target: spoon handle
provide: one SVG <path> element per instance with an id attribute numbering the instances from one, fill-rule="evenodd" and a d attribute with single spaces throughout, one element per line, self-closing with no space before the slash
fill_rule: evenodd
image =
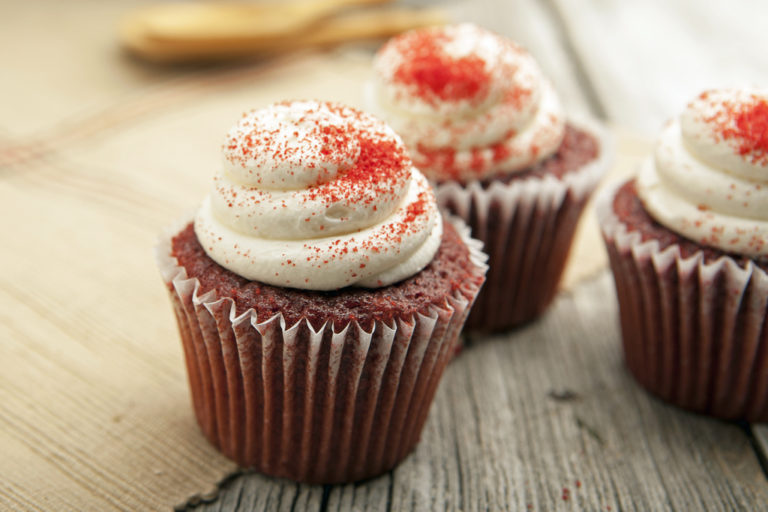
<path id="1" fill-rule="evenodd" d="M 143 30 L 141 26 L 126 24 L 122 27 L 122 43 L 127 50 L 147 60 L 158 62 L 186 62 L 228 60 L 258 55 L 273 54 L 300 48 L 328 46 L 353 40 L 385 38 L 410 29 L 447 23 L 445 12 L 437 9 L 387 8 L 355 11 L 342 15 L 330 17 L 306 30 L 269 37 L 232 36 L 227 38 L 202 36 L 195 38 L 157 38 Z"/>
<path id="2" fill-rule="evenodd" d="M 157 39 L 181 40 L 206 38 L 210 39 L 255 38 L 272 38 L 294 32 L 298 32 L 346 8 L 383 4 L 394 0 L 301 0 L 277 3 L 169 3 L 156 5 L 137 10 L 124 22 L 141 28 L 147 35 Z"/>

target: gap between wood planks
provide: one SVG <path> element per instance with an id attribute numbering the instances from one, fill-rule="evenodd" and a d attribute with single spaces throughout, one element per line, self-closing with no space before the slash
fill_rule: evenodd
<path id="1" fill-rule="evenodd" d="M 743 426 L 757 457 L 759 463 L 767 480 L 768 480 L 768 425 L 751 425 L 746 422 Z"/>

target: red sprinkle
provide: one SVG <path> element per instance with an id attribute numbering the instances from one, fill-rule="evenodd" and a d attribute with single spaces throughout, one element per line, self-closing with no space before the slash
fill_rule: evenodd
<path id="1" fill-rule="evenodd" d="M 453 147 L 430 148 L 420 144 L 417 148 L 415 163 L 418 168 L 427 169 L 439 169 L 444 179 L 461 181 L 463 172 L 467 171 L 456 162 L 456 151 Z M 508 144 L 508 139 L 514 135 L 514 131 L 510 131 L 500 142 L 485 148 L 475 147 L 470 150 L 470 161 L 469 170 L 479 173 L 485 170 L 489 163 L 497 164 L 511 157 L 512 153 Z"/>
<path id="2" fill-rule="evenodd" d="M 444 52 L 443 47 L 450 39 L 448 35 L 434 30 L 425 30 L 407 33 L 390 41 L 403 57 L 403 61 L 395 71 L 394 78 L 397 82 L 413 87 L 422 99 L 431 104 L 441 101 L 455 101 L 468 100 L 479 103 L 485 98 L 489 88 L 489 74 L 483 59 L 474 55 L 469 55 L 458 58 L 452 57 Z"/>
<path id="3" fill-rule="evenodd" d="M 323 103 L 324 108 L 350 122 L 349 127 L 327 126 L 321 121 L 312 119 L 310 110 L 299 122 L 308 123 L 312 130 L 308 135 L 313 141 L 322 140 L 321 153 L 325 161 L 339 163 L 348 158 L 348 148 L 353 139 L 360 149 L 358 159 L 332 179 L 310 187 L 302 192 L 302 199 L 319 201 L 328 206 L 338 203 L 353 206 L 370 205 L 375 210 L 375 201 L 392 200 L 400 194 L 411 175 L 412 163 L 402 143 L 390 133 L 384 124 L 355 109 L 334 103 Z M 401 221 L 386 224 L 371 237 L 361 240 L 336 238 L 332 243 L 330 251 L 306 243 L 303 247 L 312 253 L 306 259 L 311 265 L 319 268 L 349 253 L 356 253 L 360 250 L 375 253 L 397 251 L 404 235 L 422 228 L 423 220 L 434 200 L 432 193 L 422 192 L 417 199 L 408 205 Z M 277 144 L 274 132 L 249 122 L 247 118 L 241 123 L 247 131 L 233 134 L 224 146 L 230 162 L 246 167 L 255 151 L 272 151 L 275 161 L 295 156 L 295 152 L 301 150 L 301 140 L 294 144 Z M 239 205 L 248 200 L 230 193 L 232 202 Z M 263 193 L 254 186 L 250 202 Z M 350 271 L 351 278 L 357 277 L 357 272 Z M 366 263 L 359 263 L 359 269 L 366 268 Z M 296 266 L 290 259 L 286 264 Z M 325 226 L 319 225 L 317 229 L 324 230 Z M 307 217 L 303 221 L 309 222 L 311 218 Z"/>
<path id="4" fill-rule="evenodd" d="M 357 163 L 342 176 L 326 184 L 314 187 L 306 196 L 309 200 L 322 199 L 327 205 L 344 200 L 348 203 L 355 201 L 364 204 L 370 204 L 378 198 L 393 194 L 394 189 L 393 185 L 398 182 L 404 183 L 410 174 L 410 161 L 405 154 L 404 149 L 391 139 L 385 139 L 365 133 L 360 133 L 360 155 Z"/>
<path id="5" fill-rule="evenodd" d="M 768 100 L 753 95 L 750 102 L 744 103 L 722 102 L 722 110 L 704 121 L 716 124 L 717 130 L 724 140 L 734 140 L 737 144 L 737 150 L 739 155 L 750 158 L 751 163 L 763 166 L 768 166 Z M 700 96 L 701 99 L 707 99 L 708 95 L 705 93 Z"/>

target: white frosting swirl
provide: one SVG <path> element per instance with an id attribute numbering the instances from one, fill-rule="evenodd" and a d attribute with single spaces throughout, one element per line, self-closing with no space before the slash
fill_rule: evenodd
<path id="1" fill-rule="evenodd" d="M 472 24 L 462 24 L 408 32 L 391 40 L 378 51 L 374 63 L 375 74 L 368 88 L 368 102 L 404 139 L 417 166 L 431 179 L 467 181 L 517 172 L 533 165 L 556 151 L 564 136 L 565 120 L 557 96 L 530 54 L 512 42 Z"/>
<path id="2" fill-rule="evenodd" d="M 728 89 L 703 93 L 689 104 L 681 116 L 668 123 L 658 141 L 654 155 L 643 164 L 637 180 L 637 192 L 649 213 L 660 223 L 691 240 L 729 252 L 755 257 L 768 256 L 768 90 L 746 89 Z"/>
<path id="3" fill-rule="evenodd" d="M 306 101 L 281 103 L 248 113 L 230 131 L 224 146 L 224 165 L 214 178 L 214 187 L 195 218 L 195 232 L 206 253 L 220 265 L 246 278 L 273 285 L 311 290 L 331 290 L 353 285 L 373 288 L 388 285 L 414 275 L 431 261 L 439 246 L 442 236 L 442 223 L 432 191 L 424 177 L 412 165 L 398 136 L 381 121 L 349 107 L 331 103 Z"/>

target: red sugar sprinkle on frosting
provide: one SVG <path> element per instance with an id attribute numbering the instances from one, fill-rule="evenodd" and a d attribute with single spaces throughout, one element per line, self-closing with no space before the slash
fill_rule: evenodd
<path id="1" fill-rule="evenodd" d="M 302 195 L 303 201 L 318 200 L 328 205 L 339 202 L 369 205 L 379 198 L 396 195 L 396 190 L 404 185 L 410 177 L 411 162 L 402 143 L 366 114 L 351 107 L 325 102 L 322 106 L 348 123 L 342 126 L 326 124 L 311 117 L 314 112 L 309 111 L 297 122 L 301 123 L 312 122 L 316 127 L 308 132 L 306 139 L 321 140 L 323 144 L 319 151 L 322 161 L 339 166 L 350 156 L 349 149 L 354 138 L 359 145 L 360 151 L 355 162 L 333 179 L 328 176 L 329 172 L 321 170 L 327 177 L 317 184 L 308 186 L 309 192 Z M 280 162 L 296 156 L 308 146 L 300 139 L 291 144 L 278 144 L 277 130 L 269 130 L 245 118 L 240 124 L 248 133 L 231 132 L 223 148 L 226 158 L 234 165 L 246 168 L 256 152 L 271 151 L 274 162 Z M 260 194 L 260 190 L 254 186 L 253 193 Z M 283 102 L 278 104 L 288 106 L 292 102 Z"/>
<path id="2" fill-rule="evenodd" d="M 309 102 L 284 102 L 263 110 L 250 112 L 229 134 L 223 150 L 233 168 L 227 168 L 215 185 L 216 202 L 212 202 L 213 208 L 227 209 L 224 218 L 254 231 L 254 244 L 263 239 L 283 241 L 281 228 L 273 228 L 271 222 L 289 230 L 290 258 L 285 252 L 267 276 L 254 266 L 244 266 L 248 278 L 260 280 L 273 279 L 275 284 L 290 285 L 286 271 L 319 273 L 329 268 L 331 273 L 318 279 L 313 289 L 328 289 L 344 286 L 372 272 L 371 258 L 397 262 L 404 246 L 410 251 L 412 240 L 422 240 L 434 233 L 433 223 L 439 221 L 434 195 L 424 177 L 416 172 L 401 140 L 385 123 L 356 109 L 335 103 Z M 295 172 L 300 186 L 288 185 L 281 187 L 280 177 L 287 171 Z M 218 245 L 228 264 L 232 244 L 220 240 Z M 282 207 L 296 212 L 268 214 L 265 221 L 261 212 Z M 339 164 L 323 173 L 323 166 L 330 162 Z M 301 274 L 295 281 L 307 283 L 305 274 Z M 294 221 L 300 225 L 297 232 L 291 231 Z"/>
<path id="3" fill-rule="evenodd" d="M 442 47 L 449 41 L 448 35 L 435 31 L 415 31 L 396 38 L 389 43 L 395 45 L 404 58 L 393 74 L 395 81 L 413 88 L 421 99 L 432 104 L 442 101 L 456 101 L 468 100 L 479 103 L 485 98 L 489 89 L 490 76 L 484 60 L 476 55 L 468 55 L 456 58 L 446 53 Z"/>
<path id="4" fill-rule="evenodd" d="M 749 102 L 737 102 L 723 101 L 717 113 L 705 119 L 706 122 L 714 124 L 719 134 L 723 139 L 735 142 L 738 154 L 750 160 L 754 164 L 768 167 L 768 99 L 753 94 Z M 699 98 L 705 100 L 709 98 L 709 93 L 702 93 Z"/>
<path id="5" fill-rule="evenodd" d="M 462 24 L 416 30 L 392 39 L 380 49 L 374 61 L 376 93 L 380 111 L 393 122 L 409 146 L 415 165 L 431 178 L 440 181 L 456 180 L 461 182 L 512 174 L 527 168 L 555 152 L 559 146 L 564 132 L 563 116 L 553 90 L 542 75 L 532 56 L 520 46 L 499 35 L 472 24 Z"/>
<path id="6" fill-rule="evenodd" d="M 371 133 L 360 133 L 360 155 L 356 164 L 336 180 L 322 186 L 313 187 L 305 197 L 309 200 L 322 200 L 327 204 L 343 201 L 369 205 L 377 198 L 394 194 L 393 184 L 397 183 L 401 185 L 409 178 L 411 163 L 405 153 L 403 146 L 394 141 L 378 137 Z"/>
<path id="7" fill-rule="evenodd" d="M 304 137 L 291 144 L 280 144 L 276 143 L 279 130 L 265 128 L 248 117 L 252 112 L 246 113 L 239 124 L 240 128 L 248 133 L 236 132 L 231 132 L 223 146 L 225 156 L 232 164 L 247 167 L 249 161 L 258 153 L 271 151 L 274 161 L 284 161 L 301 155 L 311 140 L 322 140 L 323 144 L 319 151 L 325 162 L 340 165 L 349 155 L 350 140 L 352 136 L 347 125 L 320 124 L 316 121 L 316 128 Z M 306 121 L 312 112 L 307 112 L 304 118 L 298 122 Z M 336 106 L 334 113 L 339 113 L 342 107 Z M 277 104 L 288 106 L 291 102 L 282 102 Z M 294 137 L 299 138 L 300 134 L 296 131 Z"/>

